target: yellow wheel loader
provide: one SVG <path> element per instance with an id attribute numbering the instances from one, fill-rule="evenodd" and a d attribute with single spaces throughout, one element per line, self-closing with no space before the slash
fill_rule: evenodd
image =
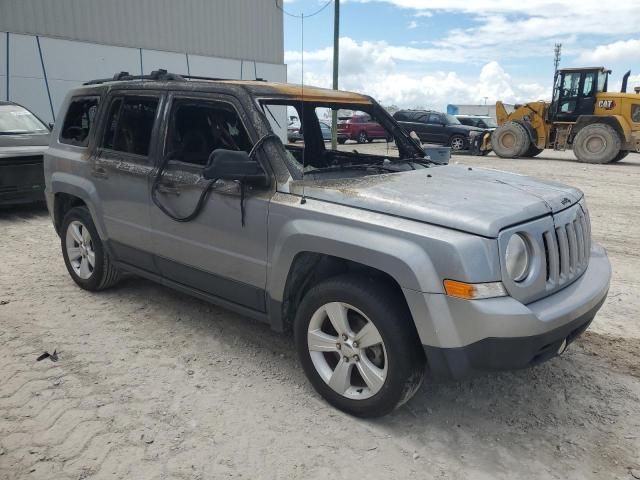
<path id="1" fill-rule="evenodd" d="M 602 67 L 560 69 L 556 74 L 552 102 L 537 101 L 518 106 L 509 114 L 500 100 L 496 104 L 498 128 L 477 143 L 480 154 L 492 148 L 498 156 L 506 158 L 533 157 L 549 147 L 558 150 L 572 149 L 579 162 L 594 163 L 606 163 L 619 161 L 632 151 L 640 151 L 640 87 L 635 87 L 635 93 L 626 93 L 629 71 L 624 75 L 620 94 L 607 92 L 609 70 Z"/>

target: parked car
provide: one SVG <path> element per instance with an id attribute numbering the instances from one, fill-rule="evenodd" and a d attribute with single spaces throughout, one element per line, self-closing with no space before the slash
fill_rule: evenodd
<path id="1" fill-rule="evenodd" d="M 496 120 L 489 116 L 475 115 L 455 115 L 455 116 L 461 124 L 476 127 L 484 130 L 488 130 L 492 131 L 496 129 L 497 125 Z"/>
<path id="2" fill-rule="evenodd" d="M 360 144 L 370 142 L 376 139 L 387 139 L 388 137 L 384 128 L 377 122 L 372 119 L 370 115 L 363 114 L 346 117 L 340 117 L 337 126 L 337 138 L 339 143 L 343 144 L 348 140 L 353 140 Z"/>
<path id="3" fill-rule="evenodd" d="M 303 134 L 301 131 L 301 127 L 299 123 L 293 123 L 288 126 L 287 137 L 289 142 L 294 143 L 303 140 Z M 331 126 L 324 122 L 319 122 L 322 135 L 324 141 L 331 141 Z"/>
<path id="4" fill-rule="evenodd" d="M 10 102 L 0 101 L 0 205 L 11 205 L 44 201 L 43 153 L 47 148 L 49 141 L 49 128 L 34 114 L 20 105 Z"/>
<path id="5" fill-rule="evenodd" d="M 263 321 L 278 331 L 290 332 L 303 369 L 316 390 L 334 406 L 357 416 L 382 416 L 408 400 L 419 387 L 427 364 L 431 375 L 457 378 L 477 371 L 525 368 L 561 354 L 588 326 L 606 298 L 611 272 L 605 249 L 592 242 L 588 210 L 581 190 L 500 171 L 436 164 L 427 159 L 421 147 L 369 96 L 305 86 L 303 97 L 297 88 L 266 82 L 189 80 L 161 71 L 143 78 L 119 74 L 114 81 L 95 81 L 70 91 L 63 103 L 45 158 L 46 199 L 68 272 L 79 287 L 95 292 L 116 284 L 123 272 L 130 272 Z M 353 103 L 377 120 L 398 147 L 390 153 L 370 154 L 326 148 L 314 109 L 318 107 L 349 108 Z M 285 104 L 304 106 L 305 146 L 283 145 L 272 129 L 264 109 Z"/>
<path id="6" fill-rule="evenodd" d="M 455 116 L 439 112 L 427 110 L 399 110 L 392 115 L 403 128 L 409 132 L 414 130 L 422 142 L 450 146 L 453 151 L 458 151 L 468 149 L 470 144 L 470 136 L 471 132 L 482 132 L 481 128 L 461 124 L 461 123 Z"/>

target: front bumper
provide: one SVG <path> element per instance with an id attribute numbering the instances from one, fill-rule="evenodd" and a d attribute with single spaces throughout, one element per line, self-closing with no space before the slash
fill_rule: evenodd
<path id="1" fill-rule="evenodd" d="M 416 321 L 416 326 L 424 347 L 430 369 L 435 376 L 459 378 L 476 372 L 523 368 L 540 363 L 556 355 L 565 340 L 569 344 L 587 328 L 606 298 L 611 274 L 610 264 L 603 247 L 593 244 L 589 265 L 581 277 L 565 288 L 545 298 L 525 305 L 510 297 L 468 301 L 439 294 L 423 294 L 423 302 L 408 300 L 415 318 L 421 318 L 427 321 Z M 424 317 L 417 317 L 415 309 L 420 310 L 422 304 Z"/>

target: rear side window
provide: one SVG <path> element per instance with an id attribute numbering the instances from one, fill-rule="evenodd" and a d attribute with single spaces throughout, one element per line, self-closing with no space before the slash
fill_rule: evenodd
<path id="1" fill-rule="evenodd" d="M 98 107 L 99 101 L 99 97 L 82 97 L 71 101 L 65 117 L 59 139 L 61 143 L 84 147 L 87 146 L 90 132 L 94 122 Z"/>
<path id="2" fill-rule="evenodd" d="M 154 125 L 159 99 L 150 97 L 126 97 L 117 98 L 112 101 L 106 123 L 102 146 L 107 149 L 144 156 L 148 155 L 151 136 Z"/>
<path id="3" fill-rule="evenodd" d="M 640 123 L 640 104 L 633 104 L 631 108 L 631 113 L 632 121 L 635 123 Z"/>

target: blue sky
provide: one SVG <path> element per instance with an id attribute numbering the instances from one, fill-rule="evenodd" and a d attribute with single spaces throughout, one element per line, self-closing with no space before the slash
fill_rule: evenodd
<path id="1" fill-rule="evenodd" d="M 369 93 L 384 103 L 408 107 L 442 108 L 448 103 L 474 103 L 493 102 L 497 99 L 514 102 L 550 97 L 553 72 L 553 44 L 563 42 L 562 66 L 605 65 L 613 70 L 612 85 L 616 86 L 626 70 L 635 68 L 630 84 L 640 83 L 640 0 L 625 1 L 610 9 L 603 8 L 600 0 L 530 0 L 523 2 L 508 0 L 341 0 L 341 52 L 340 87 Z M 331 86 L 331 51 L 333 31 L 333 4 L 317 15 L 305 20 L 304 53 L 305 84 Z M 301 83 L 301 20 L 285 15 L 285 61 L 288 65 L 289 82 Z M 285 0 L 284 9 L 293 14 L 311 14 L 324 4 L 326 0 Z"/>

